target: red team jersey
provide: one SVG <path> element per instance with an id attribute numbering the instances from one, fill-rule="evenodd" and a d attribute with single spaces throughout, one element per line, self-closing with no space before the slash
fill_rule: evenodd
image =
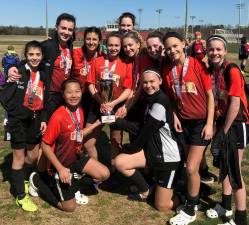
<path id="1" fill-rule="evenodd" d="M 112 78 L 114 82 L 113 83 L 112 100 L 117 99 L 122 93 L 125 89 L 131 89 L 132 87 L 132 64 L 130 63 L 128 64 L 119 58 L 118 59 L 113 61 L 109 61 L 108 67 L 110 71 L 112 67 L 116 62 L 116 65 Z M 88 77 L 87 82 L 91 84 L 95 84 L 97 90 L 100 91 L 99 88 L 98 81 L 102 79 L 104 79 L 104 70 L 105 60 L 104 55 L 100 57 L 96 58 L 93 63 Z"/>
<path id="2" fill-rule="evenodd" d="M 225 84 L 224 75 L 221 76 L 220 75 L 218 71 L 214 71 L 214 74 L 213 74 L 216 78 L 220 80 L 219 82 L 219 90 L 217 94 L 218 96 L 218 109 L 216 105 L 216 110 L 218 110 L 220 116 L 225 116 L 227 112 L 229 104 L 229 100 L 228 97 L 231 96 L 240 97 L 242 103 L 246 112 L 247 116 L 249 115 L 247 108 L 247 100 L 245 95 L 244 86 L 244 80 L 241 75 L 241 73 L 238 68 L 232 67 L 229 74 L 230 85 L 229 89 Z M 221 79 L 217 78 L 220 76 L 220 78 Z"/>
<path id="3" fill-rule="evenodd" d="M 32 90 L 31 89 L 30 91 L 29 84 L 27 87 L 24 98 L 23 106 L 27 107 L 28 108 L 33 111 L 42 110 L 44 107 L 44 102 L 43 104 L 44 98 L 44 85 L 42 81 L 40 79 L 39 81 L 36 90 L 36 92 L 34 98 L 32 102 L 32 105 L 29 101 L 29 97 L 31 94 Z M 35 80 L 37 74 L 36 73 L 36 72 L 31 71 L 30 74 L 32 81 L 32 88 L 33 90 L 34 86 Z"/>
<path id="4" fill-rule="evenodd" d="M 68 167 L 77 160 L 77 152 L 81 151 L 82 143 L 76 142 L 76 129 L 74 124 L 71 118 L 67 108 L 65 106 L 61 106 L 54 112 L 49 122 L 45 133 L 42 140 L 53 148 L 54 152 L 56 156 L 63 166 Z M 81 108 L 79 108 L 80 116 L 80 122 L 79 126 L 81 131 L 81 137 L 83 140 L 83 131 L 84 117 L 83 112 Z M 77 121 L 77 117 L 75 111 L 73 114 L 75 121 Z"/>
<path id="5" fill-rule="evenodd" d="M 51 75 L 51 78 L 50 91 L 55 92 L 61 92 L 61 84 L 62 84 L 64 80 L 68 79 L 70 76 L 72 65 L 72 57 L 69 49 L 67 48 L 61 48 L 61 55 L 59 55 L 56 59 L 54 63 L 53 71 Z"/>
<path id="6" fill-rule="evenodd" d="M 189 57 L 189 63 L 186 74 L 182 81 L 182 94 L 181 98 L 183 107 L 181 109 L 177 108 L 178 114 L 181 119 L 206 119 L 207 115 L 207 94 L 206 96 L 207 91 L 212 90 L 212 82 L 211 77 L 206 67 L 201 64 L 198 60 L 191 57 Z M 177 97 L 174 84 L 174 80 L 172 72 L 173 65 L 168 65 L 164 68 L 163 79 L 164 85 L 166 92 L 170 98 L 172 102 L 177 102 Z M 182 73 L 183 66 L 181 65 L 176 67 L 179 80 Z"/>
<path id="7" fill-rule="evenodd" d="M 90 58 L 90 59 L 86 57 L 85 56 L 83 51 L 82 48 L 74 48 L 73 53 L 74 51 L 74 78 L 80 81 L 81 87 L 83 88 L 83 92 L 84 91 L 86 87 L 86 83 L 88 75 L 92 66 L 94 59 L 102 55 L 103 54 L 99 53 L 96 52 L 95 56 Z"/>

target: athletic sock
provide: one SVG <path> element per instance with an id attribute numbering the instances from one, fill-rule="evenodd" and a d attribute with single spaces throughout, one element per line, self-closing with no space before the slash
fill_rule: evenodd
<path id="1" fill-rule="evenodd" d="M 240 211 L 241 210 L 236 210 L 235 213 L 235 221 L 236 225 L 247 225 L 247 215 L 246 210 Z"/>
<path id="2" fill-rule="evenodd" d="M 33 183 L 35 186 L 39 191 L 40 196 L 46 201 L 52 205 L 56 207 L 57 207 L 59 202 L 56 197 L 55 195 L 50 188 L 41 178 L 37 172 L 33 177 Z M 40 176 L 44 176 L 44 174 L 43 174 Z"/>
<path id="3" fill-rule="evenodd" d="M 244 71 L 245 69 L 245 65 L 241 64 L 241 70 Z"/>
<path id="4" fill-rule="evenodd" d="M 145 192 L 149 190 L 149 186 L 145 180 L 142 174 L 137 170 L 135 170 L 135 171 L 129 178 L 135 183 L 138 188 L 139 192 Z"/>
<path id="5" fill-rule="evenodd" d="M 32 164 L 25 163 L 23 167 L 24 175 L 24 179 L 28 181 L 31 173 L 34 171 L 34 165 Z"/>
<path id="6" fill-rule="evenodd" d="M 19 200 L 25 197 L 24 179 L 24 174 L 23 169 L 17 169 L 19 170 L 13 169 L 11 169 L 12 183 L 12 187 L 15 192 L 14 193 L 15 196 L 18 197 Z"/>
<path id="7" fill-rule="evenodd" d="M 228 195 L 222 194 L 222 204 L 221 202 L 222 207 L 226 209 L 227 210 L 231 210 L 232 208 L 232 195 Z"/>
<path id="8" fill-rule="evenodd" d="M 189 195 L 188 194 L 187 201 L 185 208 L 182 210 L 186 213 L 191 216 L 194 216 L 195 214 L 195 205 L 197 205 L 199 201 L 199 195 L 195 196 L 196 197 L 193 197 Z"/>

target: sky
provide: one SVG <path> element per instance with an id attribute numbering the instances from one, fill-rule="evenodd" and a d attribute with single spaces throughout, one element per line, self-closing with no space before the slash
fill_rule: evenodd
<path id="1" fill-rule="evenodd" d="M 77 18 L 77 27 L 92 26 L 105 26 L 107 21 L 112 21 L 116 19 L 124 12 L 128 11 L 134 14 L 138 24 L 140 16 L 142 29 L 153 28 L 157 28 L 159 24 L 159 13 L 156 12 L 157 9 L 162 9 L 160 16 L 160 27 L 170 27 L 183 26 L 185 19 L 185 0 L 47 0 L 48 4 L 48 27 L 53 28 L 58 15 L 64 12 L 72 14 Z M 188 0 L 188 25 L 205 24 L 211 24 L 215 25 L 219 24 L 230 25 L 234 26 L 239 23 L 239 9 L 236 8 L 236 4 L 244 3 L 244 7 L 241 10 L 241 25 L 245 25 L 249 23 L 248 14 L 248 4 L 249 0 Z M 46 9 L 46 0 L 1 0 L 0 25 L 7 26 L 11 25 L 22 26 L 29 26 L 33 27 L 46 26 Z M 142 9 L 142 12 L 139 17 L 138 9 Z M 195 19 L 190 19 L 190 16 L 195 16 Z"/>

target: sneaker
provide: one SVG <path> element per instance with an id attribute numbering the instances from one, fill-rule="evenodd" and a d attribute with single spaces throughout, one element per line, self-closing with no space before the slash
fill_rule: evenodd
<path id="1" fill-rule="evenodd" d="M 28 194 L 29 192 L 29 181 L 25 180 L 24 181 L 24 190 L 25 194 Z"/>
<path id="2" fill-rule="evenodd" d="M 209 184 L 213 184 L 214 182 L 214 177 L 212 176 L 211 175 L 208 171 L 200 170 L 200 178 L 202 183 Z"/>
<path id="3" fill-rule="evenodd" d="M 21 207 L 24 211 L 33 212 L 37 211 L 38 208 L 37 207 L 32 201 L 28 194 L 26 194 L 24 198 L 20 200 L 17 197 L 16 200 L 16 204 Z"/>
<path id="4" fill-rule="evenodd" d="M 227 210 L 224 208 L 223 208 L 218 202 L 214 208 L 211 208 L 206 211 L 206 213 L 207 217 L 213 219 L 213 218 L 217 218 L 220 217 L 225 216 L 227 217 L 232 216 L 233 212 L 232 210 Z"/>
<path id="5" fill-rule="evenodd" d="M 236 225 L 236 224 L 233 219 L 230 220 L 222 224 L 216 224 L 219 225 Z"/>
<path id="6" fill-rule="evenodd" d="M 77 191 L 75 194 L 76 203 L 80 205 L 84 205 L 88 204 L 89 200 L 87 196 L 81 193 L 79 192 L 81 191 Z"/>
<path id="7" fill-rule="evenodd" d="M 181 210 L 180 211 L 176 216 L 175 216 L 170 219 L 169 222 L 170 225 L 187 225 L 192 222 L 196 220 L 196 214 L 193 216 L 188 215 L 188 214 Z"/>
<path id="8" fill-rule="evenodd" d="M 34 186 L 33 179 L 34 175 L 38 174 L 36 172 L 32 172 L 29 179 L 29 187 L 28 191 L 29 193 L 32 197 L 37 197 L 39 196 L 38 189 L 35 185 Z"/>
<path id="9" fill-rule="evenodd" d="M 176 212 L 177 214 L 182 210 L 185 208 L 186 203 L 181 205 L 180 205 L 176 208 Z M 199 204 L 195 205 L 194 210 L 196 212 L 201 209 L 202 206 L 201 201 Z"/>
<path id="10" fill-rule="evenodd" d="M 129 197 L 127 198 L 128 200 L 133 201 L 146 202 L 148 197 L 149 196 L 146 196 L 140 193 L 133 193 L 127 196 Z"/>

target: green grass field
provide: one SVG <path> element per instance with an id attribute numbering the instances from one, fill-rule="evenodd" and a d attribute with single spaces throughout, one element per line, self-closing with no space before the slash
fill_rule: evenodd
<path id="1" fill-rule="evenodd" d="M 175 213 L 173 212 L 165 213 L 161 213 L 155 210 L 153 206 L 147 203 L 131 202 L 127 200 L 128 189 L 124 182 L 120 189 L 106 191 L 100 190 L 98 194 L 89 196 L 89 203 L 84 206 L 78 206 L 75 212 L 71 213 L 65 213 L 49 205 L 39 198 L 33 198 L 34 202 L 38 205 L 39 209 L 38 212 L 32 213 L 25 212 L 15 205 L 14 199 L 10 193 L 9 189 L 10 189 L 9 179 L 10 175 L 9 169 L 11 165 L 11 151 L 9 143 L 3 141 L 3 110 L 0 106 L 0 191 L 0 225 L 11 225 L 48 224 L 55 225 L 59 224 L 78 225 L 80 224 L 89 225 L 164 225 L 169 218 Z M 245 182 L 247 186 L 247 194 L 249 191 L 249 148 L 245 152 L 245 156 L 243 162 L 242 171 L 245 177 Z M 191 224 L 196 225 L 215 225 L 222 220 L 211 220 L 206 218 L 203 209 L 198 214 L 198 220 Z M 107 138 L 98 140 L 99 151 L 103 158 L 107 158 L 109 145 Z M 221 199 L 221 185 L 216 183 L 212 185 L 212 187 L 214 194 L 210 196 L 211 199 L 217 201 Z M 211 158 L 209 150 L 207 156 L 210 168 L 213 173 L 218 175 L 218 171 L 211 166 Z M 229 54 L 229 59 L 238 63 L 237 54 Z M 0 55 L 7 46 L 0 46 Z M 23 46 L 17 46 L 19 52 Z M 249 204 L 248 194 L 247 195 L 247 204 Z"/>

